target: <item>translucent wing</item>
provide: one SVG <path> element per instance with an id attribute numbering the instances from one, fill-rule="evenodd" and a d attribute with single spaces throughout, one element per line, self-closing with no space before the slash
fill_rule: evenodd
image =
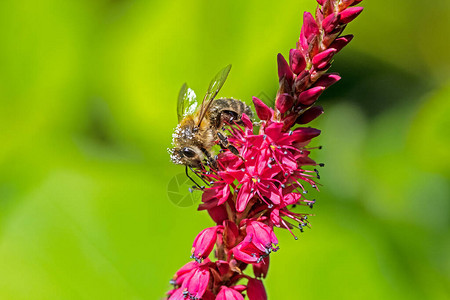
<path id="1" fill-rule="evenodd" d="M 177 105 L 177 112 L 178 122 L 180 122 L 185 116 L 193 114 L 196 110 L 198 105 L 198 101 L 197 101 L 195 92 L 187 86 L 186 82 L 181 88 L 179 93 Z"/>
<path id="2" fill-rule="evenodd" d="M 197 125 L 201 125 L 200 124 L 209 108 L 216 95 L 217 95 L 226 80 L 231 68 L 231 65 L 228 65 L 220 71 L 218 73 L 211 81 L 207 91 L 200 108 L 199 120 Z"/>

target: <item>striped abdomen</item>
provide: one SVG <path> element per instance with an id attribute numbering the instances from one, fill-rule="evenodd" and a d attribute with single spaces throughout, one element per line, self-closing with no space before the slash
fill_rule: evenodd
<path id="1" fill-rule="evenodd" d="M 215 127 L 215 128 L 219 128 L 228 123 L 232 120 L 235 122 L 240 123 L 243 112 L 251 118 L 252 114 L 250 107 L 243 102 L 239 100 L 233 99 L 222 98 L 214 100 L 211 105 L 210 110 L 209 117 L 211 125 Z"/>

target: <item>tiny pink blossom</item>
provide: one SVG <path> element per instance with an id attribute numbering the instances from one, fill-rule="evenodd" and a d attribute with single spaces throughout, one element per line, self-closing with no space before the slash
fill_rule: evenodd
<path id="1" fill-rule="evenodd" d="M 187 291 L 187 295 L 192 299 L 201 299 L 206 290 L 207 289 L 210 277 L 210 272 L 206 266 L 199 266 L 191 271 L 186 277 L 182 284 L 181 288 Z"/>
<path id="2" fill-rule="evenodd" d="M 216 242 L 217 236 L 217 231 L 224 227 L 219 225 L 219 226 L 210 227 L 203 230 L 198 234 L 194 241 L 192 251 L 192 256 L 190 256 L 200 263 L 203 259 L 207 258 L 213 249 Z"/>
<path id="3" fill-rule="evenodd" d="M 244 298 L 241 293 L 231 288 L 224 286 L 223 285 L 220 291 L 217 295 L 216 300 L 244 300 Z"/>

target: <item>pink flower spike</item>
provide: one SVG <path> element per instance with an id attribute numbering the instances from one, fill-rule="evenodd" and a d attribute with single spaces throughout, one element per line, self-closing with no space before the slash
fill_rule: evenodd
<path id="1" fill-rule="evenodd" d="M 256 113 L 260 120 L 267 120 L 271 119 L 272 115 L 272 113 L 268 106 L 261 101 L 261 100 L 256 97 L 253 97 L 252 99 L 254 104 Z"/>
<path id="2" fill-rule="evenodd" d="M 251 278 L 248 282 L 247 287 L 247 295 L 249 299 L 250 300 L 267 300 L 267 295 L 263 284 L 261 280 Z"/>
<path id="3" fill-rule="evenodd" d="M 279 110 L 281 114 L 283 114 L 287 111 L 292 108 L 294 101 L 293 97 L 286 93 L 279 95 L 276 100 L 276 108 Z"/>
<path id="4" fill-rule="evenodd" d="M 315 67 L 320 70 L 326 67 L 337 51 L 333 48 L 331 48 L 326 50 L 314 56 L 312 62 Z"/>
<path id="5" fill-rule="evenodd" d="M 315 86 L 320 86 L 326 88 L 330 87 L 332 85 L 341 79 L 341 77 L 336 73 L 329 73 L 323 75 L 318 79 L 314 85 Z"/>
<path id="6" fill-rule="evenodd" d="M 362 12 L 363 8 L 364 7 L 351 7 L 346 9 L 339 14 L 340 16 L 340 23 L 342 24 L 346 24 L 352 21 L 353 20 Z"/>
<path id="7" fill-rule="evenodd" d="M 293 80 L 293 74 L 291 69 L 285 59 L 281 53 L 280 52 L 277 56 L 278 69 L 278 73 L 279 81 L 280 81 L 284 78 L 289 81 L 289 82 Z"/>
<path id="8" fill-rule="evenodd" d="M 190 272 L 182 284 L 181 288 L 186 289 L 189 297 L 196 299 L 201 299 L 207 288 L 209 283 L 210 277 L 210 273 L 208 267 L 204 266 L 200 266 Z"/>
<path id="9" fill-rule="evenodd" d="M 336 38 L 332 44 L 331 42 L 330 48 L 336 49 L 336 53 L 340 51 L 349 43 L 350 43 L 353 38 L 353 34 L 348 34 L 350 35 L 346 35 Z"/>
<path id="10" fill-rule="evenodd" d="M 297 118 L 296 123 L 299 124 L 306 124 L 312 121 L 322 114 L 324 111 L 322 107 L 320 106 L 313 106 Z"/>
<path id="11" fill-rule="evenodd" d="M 320 87 L 314 87 L 307 90 L 301 93 L 300 94 L 298 100 L 301 104 L 309 106 L 315 102 L 325 89 L 326 88 L 322 87 L 318 86 Z"/>
<path id="12" fill-rule="evenodd" d="M 319 33 L 319 28 L 314 18 L 311 13 L 307 12 L 304 12 L 303 18 L 303 22 L 302 31 L 307 41 L 309 42 L 312 37 L 312 36 L 320 34 Z"/>
<path id="13" fill-rule="evenodd" d="M 291 49 L 290 51 L 289 60 L 290 66 L 292 70 L 295 74 L 299 74 L 300 73 L 305 69 L 306 65 L 306 61 L 301 51 L 297 49 Z"/>
<path id="14" fill-rule="evenodd" d="M 213 249 L 216 242 L 217 236 L 217 232 L 219 228 L 223 228 L 223 226 L 219 225 L 213 227 L 207 228 L 200 232 L 195 239 L 193 245 L 191 258 L 193 258 L 200 263 L 203 259 L 207 258 Z"/>
<path id="15" fill-rule="evenodd" d="M 216 300 L 244 300 L 244 298 L 241 293 L 240 293 L 234 289 L 224 286 L 222 286 L 220 291 L 217 295 Z"/>

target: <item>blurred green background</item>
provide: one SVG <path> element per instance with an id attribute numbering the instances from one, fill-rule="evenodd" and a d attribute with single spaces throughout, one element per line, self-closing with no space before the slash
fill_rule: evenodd
<path id="1" fill-rule="evenodd" d="M 230 62 L 234 67 L 220 95 L 237 97 L 250 103 L 252 95 L 274 95 L 277 87 L 276 53 L 286 54 L 295 45 L 300 29 L 302 11 L 315 9 L 315 0 L 237 1 L 43 0 L 39 1 L 3 0 L 0 6 L 0 299 L 161 299 L 169 288 L 169 280 L 175 271 L 189 260 L 192 242 L 198 231 L 213 224 L 205 212 L 197 212 L 195 206 L 180 208 L 169 201 L 166 192 L 167 183 L 184 168 L 170 164 L 167 151 L 176 122 L 176 99 L 179 88 L 186 80 L 201 96 L 214 74 Z M 342 74 L 343 80 L 328 90 L 319 100 L 326 113 L 313 123 L 324 132 L 314 143 L 325 147 L 311 156 L 327 165 L 321 172 L 323 186 L 311 219 L 313 227 L 295 241 L 286 231 L 278 230 L 281 250 L 273 255 L 269 276 L 265 281 L 270 299 L 450 299 L 450 54 L 450 1 L 438 0 L 427 3 L 418 0 L 366 1 L 364 13 L 345 30 L 356 35 L 354 41 L 336 57 L 332 70 Z"/>

